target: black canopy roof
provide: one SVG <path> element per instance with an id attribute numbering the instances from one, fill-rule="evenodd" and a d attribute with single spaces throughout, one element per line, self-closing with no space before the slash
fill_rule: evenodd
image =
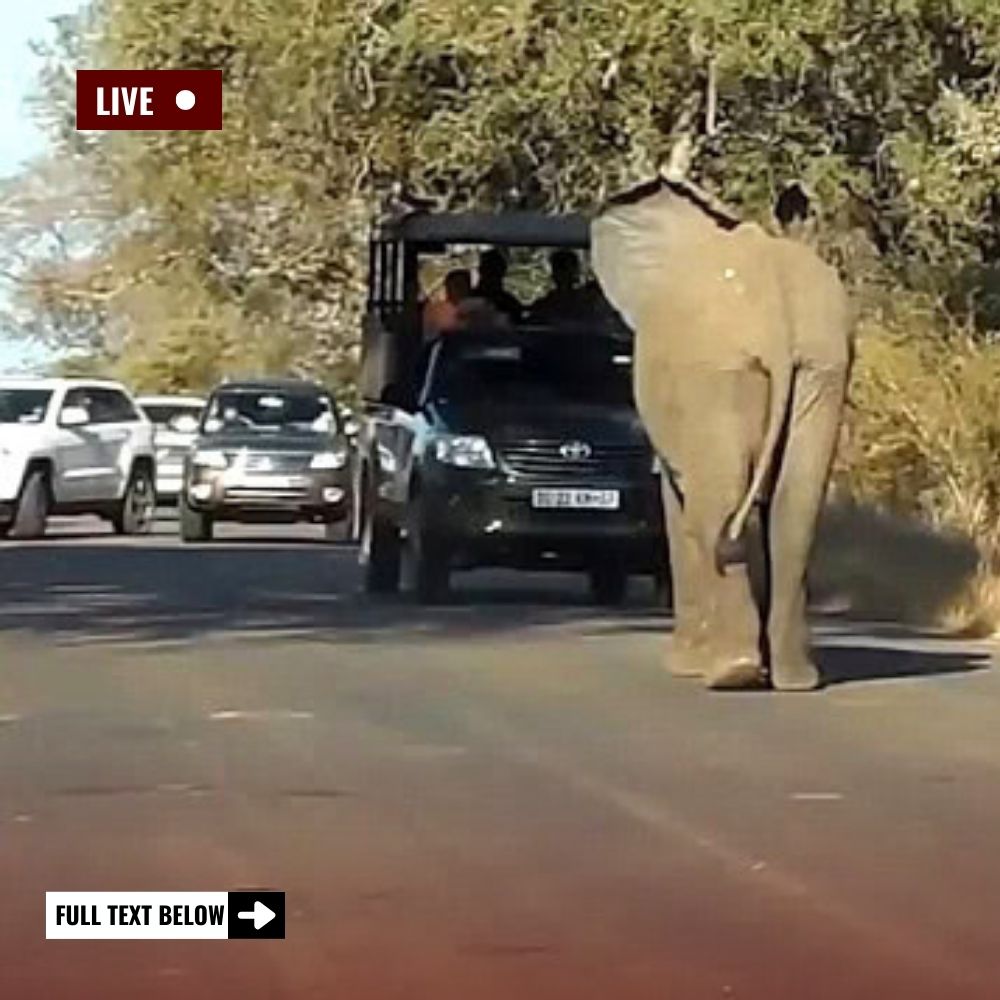
<path id="1" fill-rule="evenodd" d="M 586 249 L 590 243 L 589 218 L 580 214 L 550 215 L 538 212 L 514 211 L 499 213 L 434 213 L 419 211 L 379 223 L 375 238 L 382 240 L 403 240 L 410 243 L 434 245 L 438 244 L 555 247 Z"/>

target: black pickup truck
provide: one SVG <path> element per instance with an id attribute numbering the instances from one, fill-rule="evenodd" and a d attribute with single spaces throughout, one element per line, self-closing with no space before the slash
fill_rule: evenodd
<path id="1" fill-rule="evenodd" d="M 385 237 L 372 251 L 373 272 L 365 350 L 368 365 L 369 403 L 361 434 L 355 498 L 360 508 L 360 556 L 369 593 L 391 592 L 403 585 L 425 603 L 445 598 L 454 570 L 491 566 L 530 570 L 580 571 L 588 575 L 594 600 L 613 605 L 624 599 L 630 575 L 645 574 L 663 581 L 668 570 L 660 491 L 652 450 L 632 402 L 632 343 L 622 332 L 595 328 L 480 330 L 474 328 L 448 333 L 427 346 L 413 330 L 412 284 L 406 272 L 413 250 L 439 249 L 427 235 L 437 230 L 454 242 L 489 244 L 529 239 L 563 245 L 587 232 L 572 219 L 531 216 L 521 225 L 507 217 L 422 216 L 395 240 Z"/>

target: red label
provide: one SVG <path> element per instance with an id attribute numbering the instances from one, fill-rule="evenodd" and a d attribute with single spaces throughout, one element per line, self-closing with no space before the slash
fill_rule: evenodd
<path id="1" fill-rule="evenodd" d="M 77 128 L 83 130 L 218 130 L 222 128 L 222 70 L 78 70 L 76 76 Z"/>

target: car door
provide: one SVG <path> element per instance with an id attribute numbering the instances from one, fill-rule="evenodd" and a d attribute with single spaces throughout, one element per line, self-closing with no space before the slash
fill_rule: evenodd
<path id="1" fill-rule="evenodd" d="M 403 399 L 393 399 L 375 422 L 375 431 L 380 477 L 379 491 L 381 496 L 397 505 L 405 505 L 409 500 L 414 461 L 427 436 L 427 423 L 425 413 L 426 401 L 436 362 L 440 354 L 439 344 L 426 349 L 418 364 L 414 380 L 417 390 L 416 394 L 402 393 L 408 397 L 402 406 Z"/>
<path id="2" fill-rule="evenodd" d="M 122 391 L 108 387 L 99 387 L 91 392 L 95 433 L 99 442 L 100 470 L 94 481 L 95 493 L 86 499 L 111 500 L 120 498 L 125 488 L 132 464 L 132 447 L 137 425 L 143 421 L 136 408 Z"/>
<path id="3" fill-rule="evenodd" d="M 94 419 L 94 407 L 91 388 L 78 386 L 68 390 L 63 397 L 56 419 L 56 445 L 53 456 L 55 471 L 53 486 L 57 504 L 76 503 L 92 498 L 101 478 L 104 465 L 103 448 Z M 64 411 L 70 408 L 81 408 L 89 414 L 89 421 L 83 425 L 70 427 L 63 425 L 61 418 Z"/>

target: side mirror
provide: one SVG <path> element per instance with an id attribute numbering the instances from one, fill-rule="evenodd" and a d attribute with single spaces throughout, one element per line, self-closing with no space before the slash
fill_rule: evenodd
<path id="1" fill-rule="evenodd" d="M 90 422 L 90 416 L 89 412 L 85 407 L 79 406 L 67 406 L 62 409 L 59 418 L 59 425 L 65 427 L 78 427 L 86 425 Z"/>

